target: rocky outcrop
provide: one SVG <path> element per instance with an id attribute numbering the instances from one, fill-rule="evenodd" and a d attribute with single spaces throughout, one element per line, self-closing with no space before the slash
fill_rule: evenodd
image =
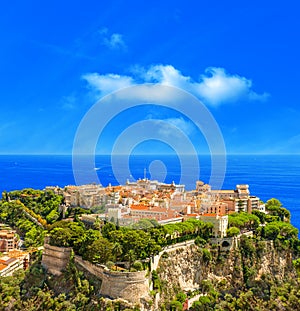
<path id="1" fill-rule="evenodd" d="M 218 259 L 218 250 L 211 249 L 210 251 L 202 249 L 195 245 L 191 245 L 173 251 L 168 253 L 168 257 L 161 256 L 157 271 L 162 284 L 162 292 L 161 297 L 165 300 L 172 300 L 175 294 L 179 291 L 193 291 L 199 289 L 203 280 L 210 280 L 214 282 L 220 282 L 224 279 L 224 282 L 233 284 L 238 282 L 238 280 L 242 280 L 242 274 L 241 269 L 235 268 L 241 266 L 240 256 L 234 256 L 234 251 L 232 251 L 231 255 L 226 256 L 226 264 L 221 262 L 221 258 Z M 211 260 L 207 253 L 211 254 Z"/>
<path id="2" fill-rule="evenodd" d="M 238 246 L 224 252 L 217 246 L 206 249 L 201 248 L 195 245 L 190 245 L 169 251 L 166 256 L 161 256 L 158 264 L 157 271 L 161 284 L 162 289 L 160 295 L 161 301 L 171 301 L 180 290 L 185 292 L 203 289 L 203 281 L 210 281 L 218 290 L 232 291 L 244 288 L 248 285 L 252 286 L 260 284 L 266 277 L 281 280 L 288 278 L 296 278 L 296 273 L 293 267 L 292 260 L 293 259 L 291 250 L 280 250 L 275 247 L 272 241 L 258 241 L 246 238 L 246 246 L 240 241 Z"/>

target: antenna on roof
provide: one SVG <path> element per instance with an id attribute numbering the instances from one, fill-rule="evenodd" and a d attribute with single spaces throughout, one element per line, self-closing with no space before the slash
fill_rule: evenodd
<path id="1" fill-rule="evenodd" d="M 146 180 L 146 168 L 144 168 L 144 180 Z"/>

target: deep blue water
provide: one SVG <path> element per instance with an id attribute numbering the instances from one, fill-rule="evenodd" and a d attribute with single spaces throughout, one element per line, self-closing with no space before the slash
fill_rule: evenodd
<path id="1" fill-rule="evenodd" d="M 296 227 L 300 229 L 300 208 L 299 204 L 300 200 L 298 197 L 300 193 L 300 156 L 292 155 L 229 155 L 227 158 L 227 167 L 225 179 L 223 185 L 223 189 L 230 189 L 235 188 L 236 184 L 241 184 L 245 183 L 249 184 L 251 194 L 256 195 L 265 201 L 273 197 L 277 198 L 282 202 L 283 206 L 289 209 L 292 214 L 292 222 Z M 7 191 L 25 188 L 31 188 L 42 189 L 48 185 L 54 185 L 63 186 L 75 183 L 72 168 L 72 160 L 71 156 L 53 156 L 11 155 L 0 155 L 0 191 L 7 190 Z M 127 176 L 131 179 L 143 178 L 144 174 L 144 168 L 148 168 L 150 163 L 155 160 L 160 160 L 156 167 L 157 174 L 151 176 L 155 178 L 166 178 L 162 181 L 179 183 L 181 172 L 179 158 L 176 156 L 131 156 L 129 163 L 131 176 Z M 99 180 L 105 187 L 109 183 L 114 184 L 118 183 L 114 176 L 112 169 L 110 156 L 96 156 L 95 163 Z M 208 183 L 211 171 L 210 156 L 199 156 L 200 164 L 201 180 Z M 186 189 L 192 189 L 196 187 L 194 181 L 186 185 Z M 146 171 L 147 177 L 151 177 L 149 171 Z M 160 166 L 162 161 L 165 166 Z"/>

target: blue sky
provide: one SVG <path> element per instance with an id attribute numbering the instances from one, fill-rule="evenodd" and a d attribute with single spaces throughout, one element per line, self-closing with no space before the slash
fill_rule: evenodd
<path id="1" fill-rule="evenodd" d="M 144 83 L 157 83 L 181 88 L 199 99 L 210 111 L 221 131 L 228 153 L 300 153 L 300 97 L 299 93 L 300 51 L 299 35 L 300 25 L 298 1 L 155 1 L 145 3 L 141 1 L 29 1 L 1 2 L 0 17 L 1 48 L 0 53 L 1 112 L 0 136 L 0 154 L 51 153 L 62 154 L 71 153 L 75 135 L 81 121 L 92 106 L 103 96 L 122 88 Z M 135 122 L 152 119 L 161 121 L 162 141 L 145 141 L 135 148 L 139 152 L 167 151 L 170 138 L 165 130 L 168 123 L 184 132 L 194 142 L 201 135 L 192 121 L 177 113 L 149 105 L 128 111 L 116 116 L 102 134 L 103 138 L 96 148 L 98 153 L 109 153 L 119 134 Z M 205 139 L 200 138 L 195 149 L 199 152 L 206 152 Z"/>

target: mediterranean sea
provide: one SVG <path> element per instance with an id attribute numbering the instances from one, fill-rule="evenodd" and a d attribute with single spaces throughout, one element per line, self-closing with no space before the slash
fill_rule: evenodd
<path id="1" fill-rule="evenodd" d="M 274 197 L 280 200 L 284 206 L 292 212 L 292 224 L 300 230 L 300 156 L 294 155 L 227 155 L 227 166 L 223 189 L 234 189 L 237 184 L 249 184 L 251 194 L 259 197 L 264 201 Z M 0 191 L 6 190 L 7 191 L 26 188 L 44 189 L 47 186 L 58 186 L 63 187 L 71 184 L 75 184 L 72 168 L 72 156 L 45 155 L 0 155 Z M 176 156 L 146 155 L 148 156 L 132 155 L 129 162 L 131 176 L 129 177 L 136 179 L 144 177 L 145 171 L 152 161 L 158 160 L 164 163 L 166 170 L 165 180 L 160 181 L 179 183 L 181 171 L 179 158 Z M 102 185 L 107 186 L 110 182 L 113 186 L 117 184 L 112 168 L 110 156 L 95 156 L 95 167 L 99 180 Z M 209 182 L 211 167 L 210 156 L 200 155 L 199 158 L 201 175 L 200 179 L 207 183 Z M 195 188 L 195 182 L 186 185 L 186 189 L 190 190 Z M 146 171 L 147 177 L 150 178 L 148 171 Z"/>

